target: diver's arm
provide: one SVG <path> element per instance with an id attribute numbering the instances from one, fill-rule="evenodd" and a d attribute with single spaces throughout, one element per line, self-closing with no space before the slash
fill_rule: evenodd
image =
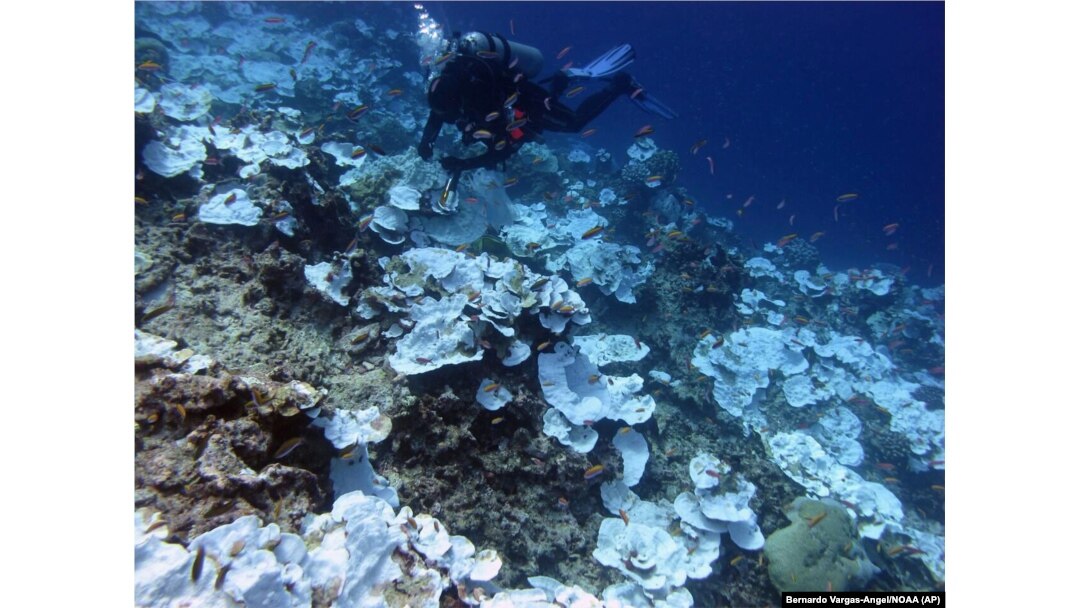
<path id="1" fill-rule="evenodd" d="M 429 160 L 433 157 L 434 142 L 439 134 L 444 123 L 445 122 L 433 112 L 431 112 L 424 128 L 421 140 L 418 146 L 418 154 L 424 160 Z"/>

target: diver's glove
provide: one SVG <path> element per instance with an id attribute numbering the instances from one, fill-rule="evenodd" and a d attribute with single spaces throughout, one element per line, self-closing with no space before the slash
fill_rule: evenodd
<path id="1" fill-rule="evenodd" d="M 446 156 L 440 159 L 439 161 L 444 170 L 451 173 L 459 172 L 465 169 L 466 161 L 455 157 Z"/>
<path id="2" fill-rule="evenodd" d="M 418 146 L 418 153 L 421 159 L 426 161 L 430 160 L 433 156 L 434 146 L 434 142 L 421 142 Z"/>

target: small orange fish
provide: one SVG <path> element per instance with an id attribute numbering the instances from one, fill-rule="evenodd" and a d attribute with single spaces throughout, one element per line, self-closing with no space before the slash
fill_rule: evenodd
<path id="1" fill-rule="evenodd" d="M 278 16 L 274 16 L 270 17 L 264 18 L 264 22 L 268 24 L 280 24 L 285 22 L 285 18 Z"/>
<path id="2" fill-rule="evenodd" d="M 596 133 L 597 129 L 593 128 L 591 128 L 586 130 L 581 133 L 581 137 L 585 138 L 590 136 Z"/>
<path id="3" fill-rule="evenodd" d="M 597 477 L 602 474 L 605 468 L 603 464 L 597 464 L 587 469 L 584 473 L 584 480 L 590 480 Z"/>
<path id="4" fill-rule="evenodd" d="M 591 277 L 587 277 L 577 281 L 576 286 L 578 288 L 586 286 L 592 283 L 593 279 Z"/>
<path id="5" fill-rule="evenodd" d="M 369 215 L 362 217 L 358 223 L 358 228 L 361 232 L 370 225 L 373 220 L 373 215 Z"/>
<path id="6" fill-rule="evenodd" d="M 818 231 L 811 235 L 810 239 L 808 240 L 812 243 L 815 242 L 825 235 L 825 231 Z"/>
<path id="7" fill-rule="evenodd" d="M 691 154 L 696 155 L 699 150 L 707 144 L 708 139 L 700 139 L 691 146 L 690 150 Z"/>
<path id="8" fill-rule="evenodd" d="M 492 392 L 500 388 L 500 384 L 496 383 L 492 383 L 487 385 L 483 388 L 483 392 L 488 393 Z"/>
<path id="9" fill-rule="evenodd" d="M 284 442 L 273 455 L 273 459 L 277 460 L 283 458 L 293 451 L 302 443 L 303 439 L 302 437 L 295 437 Z"/>
<path id="10" fill-rule="evenodd" d="M 895 233 L 900 226 L 900 223 L 891 223 L 884 226 L 882 230 L 886 236 L 890 236 Z"/>
<path id="11" fill-rule="evenodd" d="M 812 528 L 825 518 L 827 514 L 827 511 L 823 511 L 819 514 L 814 516 L 807 520 L 808 528 Z"/>
<path id="12" fill-rule="evenodd" d="M 852 201 L 857 199 L 859 195 L 856 193 L 848 193 L 840 195 L 836 198 L 836 201 L 841 203 L 846 202 Z"/>
<path id="13" fill-rule="evenodd" d="M 637 138 L 643 137 L 654 133 L 655 132 L 652 126 L 648 124 L 646 124 L 635 132 L 634 137 Z"/>
<path id="14" fill-rule="evenodd" d="M 550 341 L 545 341 L 536 347 L 536 351 L 538 352 L 543 350 L 549 346 L 550 346 L 552 342 Z"/>
<path id="15" fill-rule="evenodd" d="M 798 233 L 791 233 L 793 234 L 786 235 L 778 240 L 776 244 L 777 247 L 783 247 L 790 243 L 793 240 L 798 237 Z"/>
<path id="16" fill-rule="evenodd" d="M 346 118 L 352 121 L 356 121 L 365 113 L 370 109 L 367 105 L 362 104 L 355 107 L 346 114 Z"/>
<path id="17" fill-rule="evenodd" d="M 630 521 L 628 514 L 624 509 L 619 509 L 619 515 L 626 525 L 629 525 Z"/>
<path id="18" fill-rule="evenodd" d="M 574 97 L 579 94 L 585 90 L 585 86 L 578 86 L 573 88 L 566 92 L 566 98 L 570 98 Z"/>
<path id="19" fill-rule="evenodd" d="M 403 90 L 398 88 L 393 88 L 395 89 L 391 89 L 385 94 L 389 97 L 395 97 L 401 95 L 403 92 Z"/>
<path id="20" fill-rule="evenodd" d="M 560 50 L 557 54 L 555 58 L 557 60 L 559 60 L 566 56 L 569 52 L 571 50 L 572 46 L 567 46 Z"/>
<path id="21" fill-rule="evenodd" d="M 603 226 L 598 225 L 588 230 L 582 234 L 580 238 L 583 240 L 593 237 L 599 234 L 603 231 Z"/>

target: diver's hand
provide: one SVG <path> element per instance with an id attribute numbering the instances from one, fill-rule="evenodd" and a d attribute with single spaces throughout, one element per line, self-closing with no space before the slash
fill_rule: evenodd
<path id="1" fill-rule="evenodd" d="M 418 153 L 422 160 L 429 161 L 433 156 L 433 152 L 434 142 L 421 142 L 418 146 Z"/>
<path id="2" fill-rule="evenodd" d="M 444 170 L 451 173 L 458 172 L 464 169 L 465 163 L 463 159 L 448 156 L 440 159 L 440 163 Z"/>

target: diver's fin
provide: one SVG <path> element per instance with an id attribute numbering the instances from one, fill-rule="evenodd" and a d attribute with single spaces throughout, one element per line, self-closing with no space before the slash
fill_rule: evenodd
<path id="1" fill-rule="evenodd" d="M 635 82 L 633 84 L 633 92 L 630 99 L 642 109 L 648 112 L 666 119 L 674 119 L 678 117 L 678 113 L 673 110 L 658 100 L 653 96 L 646 93 L 640 85 Z"/>
<path id="2" fill-rule="evenodd" d="M 594 78 L 612 75 L 623 70 L 633 63 L 636 55 L 631 45 L 623 44 L 610 50 L 582 68 L 568 68 L 565 72 L 570 78 Z"/>

